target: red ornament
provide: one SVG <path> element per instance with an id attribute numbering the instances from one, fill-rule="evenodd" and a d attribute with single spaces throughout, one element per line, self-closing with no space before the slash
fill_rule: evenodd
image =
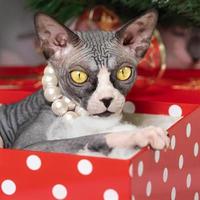
<path id="1" fill-rule="evenodd" d="M 158 30 L 156 30 L 152 38 L 150 46 L 146 53 L 144 58 L 142 59 L 138 65 L 138 68 L 139 74 L 145 76 L 145 77 L 158 78 L 162 77 L 163 74 L 166 68 L 166 63 L 165 61 L 166 57 L 164 44 L 163 44 L 159 34 Z"/>
<path id="2" fill-rule="evenodd" d="M 98 30 L 109 31 L 114 30 L 120 26 L 120 20 L 118 16 L 112 11 L 108 9 L 104 6 L 99 5 L 99 6 L 94 7 L 93 9 L 87 10 L 80 16 L 76 24 L 75 29 L 76 30 L 86 31 L 87 30 Z"/>

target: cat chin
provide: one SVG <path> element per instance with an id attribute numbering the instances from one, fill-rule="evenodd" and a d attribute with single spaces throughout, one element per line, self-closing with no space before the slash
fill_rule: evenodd
<path id="1" fill-rule="evenodd" d="M 119 110 L 115 112 L 107 110 L 104 111 L 100 113 L 91 113 L 88 111 L 87 111 L 89 115 L 89 116 L 98 118 L 102 118 L 117 117 L 122 116 L 122 111 L 123 109 L 122 108 L 120 109 Z"/>
<path id="2" fill-rule="evenodd" d="M 104 117 L 108 117 L 114 114 L 115 114 L 115 113 L 108 111 L 106 111 L 98 114 L 94 114 L 93 116 Z"/>
<path id="3" fill-rule="evenodd" d="M 105 111 L 105 112 L 98 114 L 96 114 L 88 115 L 93 118 L 98 118 L 96 119 L 100 118 L 103 119 L 101 118 L 106 119 L 107 119 L 115 117 L 121 117 L 122 115 L 122 113 L 120 112 L 115 113 L 113 112 Z"/>

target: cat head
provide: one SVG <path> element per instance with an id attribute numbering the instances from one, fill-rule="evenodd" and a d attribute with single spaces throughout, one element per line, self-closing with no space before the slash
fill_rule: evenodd
<path id="1" fill-rule="evenodd" d="M 125 100 L 125 96 L 131 88 L 135 80 L 136 72 L 136 66 L 138 62 L 144 55 L 149 46 L 152 34 L 157 22 L 157 12 L 154 10 L 150 10 L 143 15 L 129 22 L 117 31 L 107 32 L 100 31 L 78 32 L 74 32 L 47 15 L 39 13 L 35 17 L 35 28 L 44 54 L 48 62 L 53 66 L 57 76 L 62 93 L 85 109 L 91 115 L 104 116 L 108 116 L 121 113 Z"/>

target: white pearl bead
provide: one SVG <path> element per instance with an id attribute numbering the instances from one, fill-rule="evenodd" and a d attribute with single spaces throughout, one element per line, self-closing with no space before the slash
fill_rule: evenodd
<path id="1" fill-rule="evenodd" d="M 44 75 L 42 78 L 42 82 L 43 88 L 45 88 L 49 86 L 56 86 L 58 84 L 57 77 L 56 76 L 52 74 L 53 75 Z"/>
<path id="2" fill-rule="evenodd" d="M 51 108 L 52 106 L 52 110 L 55 114 L 60 116 L 64 115 L 67 111 L 68 110 L 68 106 L 67 106 L 66 102 L 61 99 L 58 99 L 53 102 Z"/>
<path id="3" fill-rule="evenodd" d="M 88 115 L 88 112 L 84 109 L 78 106 L 76 106 L 75 111 L 77 114 L 82 115 L 86 115 L 84 116 Z"/>
<path id="4" fill-rule="evenodd" d="M 75 110 L 76 105 L 72 102 L 72 101 L 68 103 L 68 109 L 71 110 Z"/>
<path id="5" fill-rule="evenodd" d="M 47 100 L 51 102 L 61 97 L 62 96 L 59 88 L 57 87 L 49 87 L 44 90 L 44 95 Z"/>
<path id="6" fill-rule="evenodd" d="M 68 110 L 74 110 L 76 105 L 75 103 L 74 103 L 68 98 L 64 96 L 63 98 L 64 100 L 68 105 Z"/>
<path id="7" fill-rule="evenodd" d="M 64 100 L 67 104 L 71 102 L 71 100 L 67 97 L 64 96 L 64 98 L 63 96 Z"/>
<path id="8" fill-rule="evenodd" d="M 55 74 L 54 70 L 52 66 L 49 65 L 45 67 L 44 72 L 45 75 L 50 75 Z"/>
<path id="9" fill-rule="evenodd" d="M 63 117 L 67 120 L 69 120 L 77 118 L 79 115 L 77 113 L 70 111 L 69 110 L 66 114 L 65 113 Z"/>

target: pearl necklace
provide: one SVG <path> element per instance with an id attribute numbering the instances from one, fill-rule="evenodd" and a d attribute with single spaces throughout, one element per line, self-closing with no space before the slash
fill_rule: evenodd
<path id="1" fill-rule="evenodd" d="M 55 115 L 62 116 L 68 120 L 76 118 L 79 116 L 86 115 L 88 115 L 87 111 L 79 106 L 77 105 L 68 98 L 62 95 L 61 92 L 61 91 L 58 85 L 58 80 L 55 74 L 55 72 L 53 68 L 49 63 L 45 68 L 44 70 L 44 74 L 42 78 L 42 82 L 44 93 L 44 95 L 47 101 L 52 102 L 51 108 Z"/>

